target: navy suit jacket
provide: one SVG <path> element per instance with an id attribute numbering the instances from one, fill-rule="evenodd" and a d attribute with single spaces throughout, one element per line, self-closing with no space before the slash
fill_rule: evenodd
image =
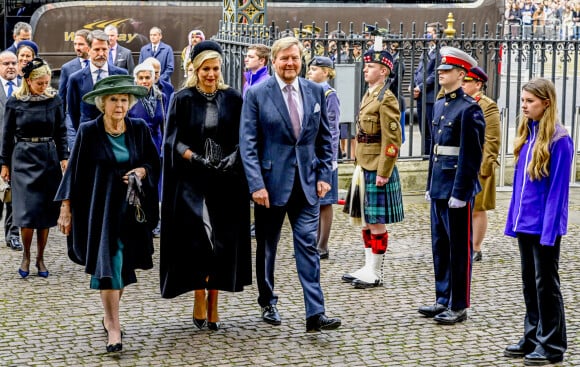
<path id="1" fill-rule="evenodd" d="M 60 73 L 58 93 L 63 102 L 64 108 L 66 112 L 67 105 L 66 101 L 67 93 L 67 84 L 70 77 L 73 73 L 77 71 L 82 69 L 81 61 L 76 57 L 62 65 Z"/>
<path id="2" fill-rule="evenodd" d="M 428 59 L 426 68 L 425 72 L 426 74 L 424 79 L 424 60 L 422 55 L 420 59 L 419 63 L 414 73 L 414 85 L 419 87 L 421 90 L 421 94 L 419 98 L 425 98 L 427 103 L 435 103 L 435 87 L 438 79 L 435 67 L 436 66 L 437 50 L 433 49 L 428 55 Z"/>
<path id="3" fill-rule="evenodd" d="M 327 114 L 324 90 L 321 86 L 305 79 L 299 78 L 304 113 L 300 135 L 296 138 L 293 131 L 290 116 L 276 78 L 273 77 L 247 90 L 243 105 L 240 129 L 240 151 L 249 187 L 250 194 L 264 188 L 268 191 L 270 205 L 283 206 L 287 204 L 293 189 L 296 170 L 298 166 L 299 179 L 306 198 L 311 205 L 317 204 L 318 200 L 316 185 L 318 181 L 331 182 L 332 140 Z"/>
<path id="4" fill-rule="evenodd" d="M 116 51 L 116 57 L 114 61 L 114 66 L 122 68 L 128 71 L 129 75 L 133 75 L 133 70 L 135 66 L 134 61 L 131 50 L 128 49 L 117 44 Z"/>
<path id="5" fill-rule="evenodd" d="M 78 130 L 80 123 L 96 119 L 101 113 L 95 106 L 82 101 L 82 97 L 87 93 L 93 90 L 93 81 L 90 67 L 87 67 L 72 74 L 69 78 L 67 85 L 67 108 L 71 123 L 75 130 Z M 127 70 L 117 67 L 108 65 L 108 75 L 128 75 Z"/>
<path id="6" fill-rule="evenodd" d="M 174 59 L 173 50 L 171 46 L 165 43 L 160 42 L 157 49 L 155 53 L 153 53 L 151 43 L 143 46 L 140 51 L 139 64 L 149 57 L 154 57 L 160 62 L 161 66 L 161 70 L 160 79 L 170 83 L 171 81 L 171 76 L 174 70 Z"/>

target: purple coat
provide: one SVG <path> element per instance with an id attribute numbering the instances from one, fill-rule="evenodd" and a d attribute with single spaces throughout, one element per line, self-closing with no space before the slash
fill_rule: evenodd
<path id="1" fill-rule="evenodd" d="M 565 235 L 567 231 L 569 184 L 570 178 L 572 157 L 574 150 L 572 140 L 562 125 L 556 125 L 556 130 L 550 144 L 549 176 L 537 180 L 531 181 L 527 172 L 527 167 L 532 157 L 533 148 L 538 132 L 538 121 L 529 121 L 528 126 L 529 132 L 528 141 L 523 145 L 514 170 L 513 192 L 508 213 L 505 234 L 516 238 L 517 233 L 540 235 L 540 243 L 544 245 L 553 246 L 557 236 Z"/>
<path id="2" fill-rule="evenodd" d="M 146 121 L 151 133 L 154 142 L 158 152 L 161 153 L 161 149 L 164 123 L 167 113 L 169 96 L 157 90 L 158 96 L 154 116 L 152 117 L 149 115 L 145 107 L 142 99 L 139 99 L 137 103 L 130 109 L 128 115 L 133 118 L 140 118 Z"/>
<path id="3" fill-rule="evenodd" d="M 247 93 L 248 88 L 261 82 L 269 78 L 270 77 L 267 66 L 265 66 L 260 69 L 254 74 L 250 71 L 244 72 L 245 84 L 244 82 L 242 97 L 245 97 L 246 91 Z"/>

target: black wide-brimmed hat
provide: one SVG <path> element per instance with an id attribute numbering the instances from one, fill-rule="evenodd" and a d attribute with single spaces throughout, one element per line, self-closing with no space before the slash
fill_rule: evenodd
<path id="1" fill-rule="evenodd" d="M 190 55 L 190 59 L 193 61 L 201 52 L 206 51 L 215 51 L 219 53 L 220 55 L 224 55 L 221 47 L 217 42 L 209 40 L 207 40 L 199 43 L 195 45 Z"/>
<path id="2" fill-rule="evenodd" d="M 126 75 L 113 75 L 102 79 L 95 84 L 92 91 L 83 96 L 83 101 L 90 104 L 95 104 L 95 97 L 116 94 L 131 94 L 138 98 L 147 95 L 148 91 L 146 87 L 136 85 L 132 76 Z"/>

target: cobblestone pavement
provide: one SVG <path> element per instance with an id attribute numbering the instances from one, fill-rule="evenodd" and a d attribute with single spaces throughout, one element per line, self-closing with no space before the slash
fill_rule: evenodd
<path id="1" fill-rule="evenodd" d="M 453 326 L 442 326 L 418 315 L 417 306 L 435 301 L 429 226 L 428 206 L 421 194 L 404 196 L 406 221 L 390 227 L 390 244 L 385 263 L 385 286 L 370 290 L 357 290 L 339 280 L 342 274 L 359 268 L 364 260 L 359 229 L 351 226 L 339 206 L 335 206 L 335 220 L 331 236 L 330 259 L 322 261 L 321 281 L 325 292 L 327 315 L 342 318 L 343 325 L 339 330 L 312 334 L 305 333 L 303 299 L 295 268 L 287 224 L 278 250 L 276 286 L 283 323 L 277 327 L 262 323 L 256 301 L 257 290 L 254 284 L 241 293 L 220 293 L 222 328 L 216 332 L 197 330 L 192 323 L 193 294 L 187 294 L 172 300 L 160 299 L 158 268 L 138 273 L 139 282 L 127 288 L 122 300 L 121 319 L 126 332 L 123 342 L 124 351 L 117 357 L 105 353 L 106 336 L 101 325 L 102 309 L 98 293 L 89 289 L 89 278 L 81 268 L 67 259 L 64 237 L 52 230 L 46 256 L 50 277 L 44 280 L 33 273 L 23 281 L 17 273 L 22 253 L 12 251 L 1 242 L 0 255 L 0 303 L 1 321 L 0 366 L 394 366 L 523 366 L 523 360 L 503 358 L 503 350 L 506 345 L 517 341 L 522 334 L 524 306 L 521 288 L 518 250 L 516 242 L 502 234 L 510 192 L 498 192 L 498 208 L 489 213 L 489 227 L 482 262 L 475 263 L 473 271 L 472 304 L 467 321 Z M 569 234 L 562 240 L 561 273 L 562 289 L 566 307 L 569 348 L 563 366 L 580 366 L 579 329 L 580 316 L 574 311 L 579 304 L 580 258 L 580 189 L 574 188 L 571 200 Z"/>

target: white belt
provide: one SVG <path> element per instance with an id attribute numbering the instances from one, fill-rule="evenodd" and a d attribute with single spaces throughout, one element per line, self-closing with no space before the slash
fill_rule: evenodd
<path id="1" fill-rule="evenodd" d="M 453 146 L 443 146 L 436 144 L 434 147 L 434 154 L 437 155 L 458 156 L 459 154 L 459 147 Z"/>

